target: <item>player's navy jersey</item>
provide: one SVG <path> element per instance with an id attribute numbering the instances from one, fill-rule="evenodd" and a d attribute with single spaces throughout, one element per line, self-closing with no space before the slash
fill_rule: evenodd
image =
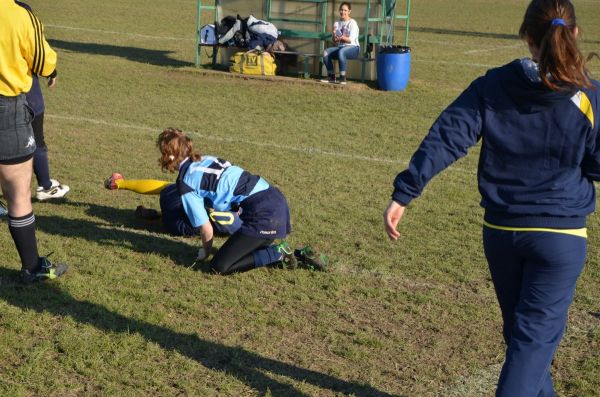
<path id="1" fill-rule="evenodd" d="M 187 158 L 180 166 L 177 182 L 184 209 L 193 227 L 199 227 L 209 221 L 209 217 L 205 209 L 205 204 L 218 211 L 230 211 L 232 204 L 239 204 L 248 197 L 269 188 L 269 184 L 261 176 L 253 175 L 239 167 L 233 165 L 228 161 L 211 156 L 203 156 L 200 161 L 194 162 Z"/>

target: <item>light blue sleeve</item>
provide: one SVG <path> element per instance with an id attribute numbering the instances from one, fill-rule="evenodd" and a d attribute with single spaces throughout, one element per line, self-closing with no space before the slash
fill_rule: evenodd
<path id="1" fill-rule="evenodd" d="M 181 196 L 184 210 L 193 227 L 197 228 L 203 225 L 210 220 L 204 206 L 204 199 L 200 196 L 194 192 L 190 192 Z"/>

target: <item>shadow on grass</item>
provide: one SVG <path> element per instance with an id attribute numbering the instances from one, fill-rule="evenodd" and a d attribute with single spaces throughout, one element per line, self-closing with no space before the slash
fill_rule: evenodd
<path id="1" fill-rule="evenodd" d="M 128 47 L 105 44 L 77 42 L 73 42 L 51 39 L 47 40 L 52 47 L 75 52 L 99 55 L 105 55 L 121 57 L 132 61 L 161 66 L 171 66 L 176 67 L 193 66 L 192 62 L 186 62 L 174 59 L 168 56 L 174 51 L 149 49 L 134 47 Z"/>
<path id="2" fill-rule="evenodd" d="M 423 27 L 417 27 L 411 26 L 410 28 L 411 32 L 418 32 L 439 34 L 446 35 L 453 35 L 464 36 L 477 37 L 499 39 L 510 39 L 519 40 L 518 35 L 514 34 L 483 32 L 470 31 L 450 29 L 437 28 Z"/>
<path id="3" fill-rule="evenodd" d="M 114 225 L 122 225 L 128 228 L 140 230 L 144 230 L 156 233 L 162 233 L 166 234 L 166 232 L 162 225 L 162 221 L 159 219 L 150 221 L 137 218 L 135 215 L 135 208 L 123 209 L 89 203 L 79 203 L 79 205 L 84 205 L 89 208 L 84 212 L 90 216 L 102 219 Z"/>
<path id="4" fill-rule="evenodd" d="M 137 333 L 148 341 L 155 343 L 167 350 L 175 351 L 197 362 L 208 369 L 226 373 L 264 395 L 269 392 L 276 396 L 309 396 L 291 385 L 271 378 L 266 372 L 340 393 L 361 396 L 384 397 L 394 397 L 370 386 L 346 381 L 331 376 L 265 357 L 238 347 L 231 347 L 199 338 L 196 334 L 187 334 L 176 332 L 161 326 L 126 317 L 94 303 L 78 300 L 61 290 L 51 282 L 25 287 L 15 283 L 19 274 L 16 270 L 0 268 L 0 298 L 9 304 L 22 309 L 60 316 L 68 316 L 80 324 L 89 324 L 104 332 L 129 334 Z M 6 280 L 16 280 L 12 284 Z"/>
<path id="5" fill-rule="evenodd" d="M 182 242 L 167 238 L 147 234 L 137 233 L 131 230 L 123 229 L 114 226 L 82 219 L 67 219 L 55 216 L 36 215 L 36 228 L 46 233 L 67 238 L 81 238 L 99 245 L 103 245 L 109 248 L 126 246 L 134 251 L 142 253 L 155 252 L 168 256 L 174 263 L 184 266 L 189 266 L 194 258 L 194 248 Z M 127 226 L 122 221 L 119 225 Z M 112 211 L 126 211 L 112 209 Z"/>
<path id="6" fill-rule="evenodd" d="M 194 263 L 193 259 L 197 249 L 201 244 L 199 237 L 177 237 L 181 239 L 189 241 L 194 247 L 173 239 L 136 233 L 130 230 L 137 230 L 170 236 L 164 228 L 160 219 L 150 221 L 137 218 L 133 209 L 124 209 L 95 204 L 70 201 L 66 200 L 43 201 L 43 205 L 63 207 L 67 205 L 78 207 L 88 207 L 84 211 L 87 215 L 104 220 L 111 225 L 83 220 L 71 220 L 52 216 L 36 215 L 38 229 L 47 233 L 66 237 L 77 236 L 98 244 L 121 245 L 128 242 L 133 250 L 144 253 L 154 252 L 166 255 L 175 263 L 204 273 L 215 274 L 207 261 Z M 215 233 L 215 237 L 226 238 L 230 236 L 224 234 Z M 214 245 L 210 251 L 213 256 L 219 249 Z M 76 227 L 75 231 L 70 229 Z M 77 227 L 81 224 L 82 228 Z M 120 228 L 131 229 L 124 230 Z"/>

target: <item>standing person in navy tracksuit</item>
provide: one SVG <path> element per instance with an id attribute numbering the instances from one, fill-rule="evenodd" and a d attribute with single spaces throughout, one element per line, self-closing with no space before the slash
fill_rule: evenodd
<path id="1" fill-rule="evenodd" d="M 573 4 L 568 0 L 534 0 L 528 5 L 519 35 L 528 44 L 532 57 L 521 59 L 491 70 L 473 82 L 438 118 L 412 158 L 407 169 L 396 176 L 392 198 L 384 214 L 386 232 L 393 241 L 399 237 L 397 226 L 407 205 L 420 194 L 429 180 L 467 152 L 477 141 L 482 140 L 478 171 L 478 183 L 484 209 L 483 244 L 503 318 L 503 335 L 507 345 L 505 361 L 499 379 L 496 396 L 555 396 L 550 370 L 551 363 L 566 326 L 568 309 L 573 299 L 576 282 L 583 268 L 586 256 L 586 217 L 594 211 L 596 198 L 593 181 L 600 180 L 600 83 L 590 79 L 576 41 L 578 34 Z"/>
<path id="2" fill-rule="evenodd" d="M 45 105 L 38 75 L 32 72 L 32 87 L 26 95 L 26 99 L 34 114 L 32 125 L 36 146 L 33 158 L 33 170 L 37 180 L 38 184 L 35 197 L 40 201 L 64 197 L 70 190 L 69 186 L 61 184 L 58 180 L 50 178 L 49 164 L 48 159 L 48 149 L 45 142 L 44 131 L 44 119 Z M 54 74 L 53 76 L 48 77 L 48 87 L 51 88 L 56 85 L 57 78 Z M 17 0 L 16 3 L 27 10 L 31 11 L 31 7 L 27 4 Z"/>
<path id="3" fill-rule="evenodd" d="M 191 140 L 180 129 L 168 128 L 158 136 L 157 145 L 161 153 L 159 163 L 163 169 L 173 172 L 178 171 L 176 185 L 181 198 L 184 212 L 192 227 L 196 229 L 202 241 L 197 260 L 203 260 L 209 257 L 213 242 L 213 228 L 205 206 L 210 201 L 210 207 L 217 211 L 231 211 L 233 206 L 241 208 L 240 216 L 241 226 L 228 239 L 212 258 L 210 265 L 215 272 L 222 274 L 247 271 L 255 268 L 280 264 L 290 268 L 296 267 L 298 260 L 314 269 L 325 270 L 328 264 L 325 256 L 316 254 L 312 248 L 306 247 L 293 251 L 285 241 L 277 245 L 273 245 L 274 239 L 283 239 L 291 232 L 290 215 L 287 202 L 281 191 L 259 176 L 251 174 L 225 160 L 210 156 L 200 156 L 193 148 Z"/>

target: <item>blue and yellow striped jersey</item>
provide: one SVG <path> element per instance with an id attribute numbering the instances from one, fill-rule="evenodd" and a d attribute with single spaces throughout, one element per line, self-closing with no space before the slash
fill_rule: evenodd
<path id="1" fill-rule="evenodd" d="M 177 181 L 178 188 L 181 195 L 184 209 L 193 227 L 199 227 L 209 221 L 209 217 L 204 206 L 213 208 L 218 211 L 230 211 L 233 204 L 238 204 L 248 197 L 269 188 L 269 184 L 262 177 L 253 175 L 239 167 L 234 165 L 227 161 L 213 156 L 203 156 L 200 161 L 192 162 L 189 158 L 181 164 Z"/>

